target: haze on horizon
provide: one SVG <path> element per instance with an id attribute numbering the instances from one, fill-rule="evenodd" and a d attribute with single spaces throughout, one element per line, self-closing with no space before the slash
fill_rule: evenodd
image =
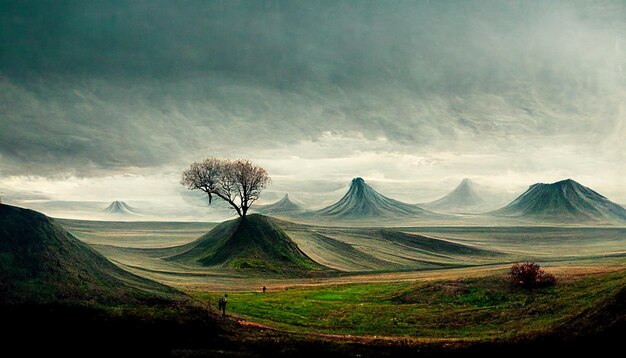
<path id="1" fill-rule="evenodd" d="M 435 200 L 453 189 L 465 177 L 514 197 L 532 184 L 572 178 L 619 203 L 626 203 L 626 48 L 626 4 L 609 1 L 400 1 L 387 3 L 359 1 L 177 2 L 97 1 L 5 2 L 0 19 L 0 195 L 5 202 L 27 206 L 32 202 L 63 201 L 109 202 L 119 200 L 169 207 L 174 212 L 198 211 L 205 202 L 179 184 L 180 173 L 189 163 L 211 156 L 250 159 L 266 168 L 274 181 L 262 198 L 267 204 L 286 194 L 313 209 L 338 200 L 353 177 L 361 176 L 387 196 L 410 203 Z"/>

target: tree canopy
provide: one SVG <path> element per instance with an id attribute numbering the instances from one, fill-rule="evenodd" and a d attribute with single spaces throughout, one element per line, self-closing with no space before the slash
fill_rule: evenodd
<path id="1" fill-rule="evenodd" d="M 249 208 L 259 197 L 262 191 L 272 181 L 265 169 L 244 159 L 232 160 L 210 157 L 201 162 L 193 162 L 182 174 L 181 184 L 192 190 L 201 190 L 208 195 L 210 205 L 215 195 L 230 204 L 240 217 L 245 217 Z"/>

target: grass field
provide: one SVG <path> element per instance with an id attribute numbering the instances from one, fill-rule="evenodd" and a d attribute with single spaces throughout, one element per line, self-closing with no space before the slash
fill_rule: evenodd
<path id="1" fill-rule="evenodd" d="M 311 226 L 281 222 L 281 228 L 313 259 L 336 270 L 335 274 L 324 277 L 287 278 L 275 275 L 253 275 L 219 267 L 205 267 L 163 259 L 176 253 L 176 246 L 189 243 L 215 226 L 209 223 L 111 223 L 62 220 L 62 224 L 79 238 L 92 246 L 118 265 L 134 273 L 180 289 L 209 304 L 215 304 L 219 294 L 229 293 L 229 311 L 247 320 L 284 330 L 325 334 L 376 335 L 449 340 L 477 340 L 547 331 L 576 314 L 610 296 L 626 284 L 626 228 L 509 227 L 437 227 L 355 228 Z M 535 260 L 557 276 L 558 285 L 532 294 L 511 287 L 504 275 L 513 261 Z M 266 294 L 259 293 L 262 286 L 270 288 Z"/>
<path id="2" fill-rule="evenodd" d="M 491 276 L 453 280 L 334 285 L 291 289 L 274 292 L 249 292 L 233 293 L 229 295 L 229 311 L 247 319 L 274 327 L 297 332 L 312 332 L 325 334 L 382 335 L 456 339 L 489 339 L 547 331 L 568 319 L 615 293 L 626 284 L 626 271 L 588 275 L 583 277 L 559 276 L 561 282 L 556 286 L 532 292 L 512 287 L 502 270 Z M 192 296 L 215 303 L 220 294 L 208 292 L 192 292 Z"/>

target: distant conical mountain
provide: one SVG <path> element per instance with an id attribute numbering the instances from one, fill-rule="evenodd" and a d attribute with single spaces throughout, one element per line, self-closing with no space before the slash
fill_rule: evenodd
<path id="1" fill-rule="evenodd" d="M 139 215 L 138 211 L 135 209 L 131 207 L 126 203 L 122 201 L 114 201 L 106 208 L 104 210 L 106 213 L 120 215 Z"/>
<path id="2" fill-rule="evenodd" d="M 612 202 L 605 197 L 589 188 L 582 185 L 570 179 L 548 184 L 540 183 L 530 186 L 528 190 L 502 209 L 497 210 L 491 213 L 500 216 L 527 218 L 545 221 L 585 222 L 594 221 L 626 221 L 626 209 Z"/>
<path id="3" fill-rule="evenodd" d="M 330 206 L 317 211 L 317 215 L 325 217 L 341 219 L 387 218 L 391 218 L 413 216 L 426 216 L 431 215 L 436 216 L 437 214 L 430 212 L 415 205 L 404 203 L 387 197 L 379 193 L 367 184 L 359 177 L 352 180 L 349 190 L 338 202 Z"/>
<path id="4" fill-rule="evenodd" d="M 204 266 L 220 266 L 235 269 L 241 269 L 260 272 L 271 272 L 298 275 L 310 271 L 317 271 L 326 269 L 314 261 L 298 248 L 297 244 L 270 218 L 259 214 L 252 214 L 245 217 L 232 220 L 221 223 L 205 235 L 182 248 L 181 253 L 168 258 L 168 260 L 200 264 Z"/>
<path id="5" fill-rule="evenodd" d="M 137 303 L 172 296 L 183 296 L 178 291 L 129 273 L 116 266 L 100 254 L 78 240 L 53 220 L 42 214 L 31 210 L 0 204 L 0 286 L 2 293 L 0 297 L 0 304 L 56 303 L 63 302 L 70 304 L 94 303 L 103 304 Z"/>
<path id="6" fill-rule="evenodd" d="M 271 204 L 257 207 L 256 211 L 261 214 L 268 215 L 283 215 L 298 214 L 304 212 L 305 210 L 304 208 L 290 200 L 287 193 L 283 198 L 276 202 Z"/>
<path id="7" fill-rule="evenodd" d="M 473 211 L 485 205 L 485 200 L 476 192 L 475 185 L 469 178 L 464 178 L 458 186 L 451 192 L 445 196 L 437 200 L 420 205 L 425 208 L 437 211 L 459 212 L 468 211 Z"/>

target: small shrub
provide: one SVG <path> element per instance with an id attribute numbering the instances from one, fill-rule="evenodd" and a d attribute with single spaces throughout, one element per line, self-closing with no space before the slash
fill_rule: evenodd
<path id="1" fill-rule="evenodd" d="M 536 288 L 554 285 L 556 281 L 555 277 L 551 274 L 546 272 L 537 264 L 528 261 L 523 263 L 516 263 L 511 267 L 509 275 L 513 284 L 514 285 L 530 290 Z"/>
<path id="2" fill-rule="evenodd" d="M 538 286 L 542 287 L 545 286 L 552 286 L 556 284 L 556 279 L 554 275 L 546 272 L 542 269 L 540 269 L 540 271 L 537 277 L 537 282 Z"/>

